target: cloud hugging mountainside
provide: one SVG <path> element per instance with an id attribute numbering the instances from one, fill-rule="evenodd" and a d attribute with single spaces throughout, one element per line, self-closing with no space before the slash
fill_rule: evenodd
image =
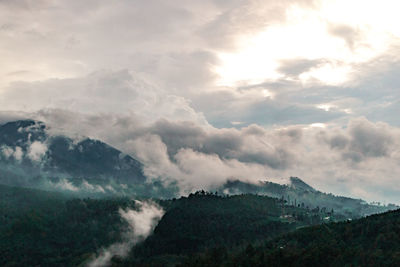
<path id="1" fill-rule="evenodd" d="M 1 182 L 11 185 L 52 187 L 72 191 L 77 191 L 81 189 L 91 192 L 105 193 L 107 190 L 112 192 L 115 190 L 112 184 L 123 186 L 135 184 L 143 184 L 146 179 L 143 173 L 143 166 L 140 162 L 110 146 L 100 141 L 82 137 L 74 139 L 61 135 L 52 136 L 47 131 L 46 125 L 42 122 L 30 120 L 8 122 L 0 127 L 0 176 Z"/>

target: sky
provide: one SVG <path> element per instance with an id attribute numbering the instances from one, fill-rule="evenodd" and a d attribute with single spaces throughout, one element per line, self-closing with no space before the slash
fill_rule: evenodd
<path id="1" fill-rule="evenodd" d="M 32 118 L 44 121 L 55 129 L 100 139 L 137 158 L 145 164 L 145 172 L 149 179 L 163 179 L 166 183 L 176 181 L 187 190 L 210 187 L 224 183 L 228 179 L 239 179 L 251 182 L 266 180 L 281 182 L 291 176 L 297 176 L 322 191 L 375 201 L 400 203 L 400 89 L 400 22 L 398 18 L 399 2 L 394 0 L 284 0 L 280 1 L 262 0 L 180 0 L 172 1 L 150 0 L 94 0 L 78 1 L 56 0 L 0 0 L 0 122 L 23 118 Z"/>

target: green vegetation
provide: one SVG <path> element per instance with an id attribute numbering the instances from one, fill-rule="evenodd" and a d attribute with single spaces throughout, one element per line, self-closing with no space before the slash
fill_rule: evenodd
<path id="1" fill-rule="evenodd" d="M 44 266 L 59 265 L 77 265 L 89 259 L 101 248 L 123 240 L 122 233 L 126 232 L 127 226 L 118 213 L 118 208 L 134 207 L 134 202 L 126 198 L 102 199 L 73 199 L 59 193 L 5 186 L 0 186 L 1 195 L 0 202 L 1 216 L 0 239 L 1 266 L 39 265 Z M 133 250 L 127 262 L 132 263 L 142 262 L 149 258 L 150 262 L 166 257 L 168 262 L 181 262 L 189 255 L 226 244 L 233 249 L 249 242 L 256 242 L 269 239 L 278 235 L 312 223 L 320 223 L 322 216 L 309 215 L 307 210 L 285 205 L 281 200 L 263 196 L 243 195 L 224 197 L 202 191 L 179 199 L 158 201 L 167 212 L 159 223 L 154 232 L 148 239 Z"/>
<path id="2" fill-rule="evenodd" d="M 349 218 L 354 219 L 373 214 L 380 213 L 399 208 L 397 205 L 389 204 L 386 206 L 369 204 L 360 199 L 355 199 L 321 192 L 313 188 L 297 177 L 290 177 L 290 184 L 279 184 L 267 181 L 256 184 L 252 184 L 236 180 L 234 181 L 229 181 L 218 191 L 230 194 L 235 194 L 242 193 L 266 195 L 272 197 L 281 198 L 283 195 L 290 205 L 300 205 L 312 209 L 318 207 L 324 207 L 329 210 L 334 209 L 337 214 L 341 214 L 345 218 Z"/>
<path id="3" fill-rule="evenodd" d="M 301 227 L 322 223 L 327 214 L 319 210 L 313 212 L 309 210 L 285 204 L 285 201 L 280 199 L 248 194 L 231 196 L 221 196 L 201 191 L 176 200 L 161 202 L 168 210 L 155 229 L 153 234 L 144 242 L 135 247 L 128 259 L 117 263 L 128 266 L 147 264 L 165 266 L 182 262 L 196 253 L 221 247 L 230 250 L 236 250 L 250 243 L 256 244 L 273 238 Z M 334 220 L 334 216 L 329 219 Z"/>
<path id="4" fill-rule="evenodd" d="M 250 245 L 238 252 L 229 252 L 223 247 L 218 248 L 189 259 L 180 266 L 323 266 L 400 266 L 400 210 L 397 210 L 353 221 L 319 225 L 299 230 L 259 246 Z"/>
<path id="5" fill-rule="evenodd" d="M 281 198 L 277 198 L 248 194 L 229 196 L 200 191 L 184 198 L 157 201 L 167 211 L 156 227 L 153 234 L 133 248 L 126 259 L 114 257 L 112 261 L 113 266 L 310 266 L 314 265 L 345 266 L 400 266 L 400 210 L 351 221 L 336 222 L 344 217 L 324 207 L 312 209 L 293 204 Z M 79 199 L 59 193 L 5 186 L 0 186 L 0 266 L 83 266 L 101 250 L 116 242 L 124 241 L 128 226 L 117 211 L 121 208 L 135 208 L 135 202 L 127 198 L 93 199 Z"/>
<path id="6" fill-rule="evenodd" d="M 127 226 L 121 219 L 118 212 L 119 207 L 134 206 L 133 202 L 127 199 L 96 200 L 92 199 L 70 199 L 58 193 L 54 193 L 37 190 L 0 186 L 0 262 L 0 266 L 53 266 L 57 265 L 68 266 L 77 266 L 88 258 L 102 246 L 106 246 L 121 239 L 121 234 Z"/>

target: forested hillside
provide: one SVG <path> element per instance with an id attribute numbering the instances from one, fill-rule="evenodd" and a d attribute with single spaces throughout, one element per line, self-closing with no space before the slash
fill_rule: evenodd
<path id="1" fill-rule="evenodd" d="M 155 200 L 166 212 L 149 237 L 134 247 L 125 258 L 112 257 L 112 264 L 116 266 L 304 266 L 327 264 L 334 266 L 342 266 L 349 264 L 354 266 L 379 265 L 395 266 L 400 263 L 400 210 L 351 221 L 338 222 L 343 216 L 325 208 L 317 209 L 309 209 L 290 204 L 281 198 L 247 194 L 231 196 L 199 191 L 186 197 L 168 200 Z M 71 266 L 86 265 L 103 249 L 117 242 L 126 242 L 129 225 L 121 216 L 120 209 L 137 209 L 136 201 L 126 198 L 93 199 L 87 198 L 83 199 L 75 198 L 60 193 L 6 186 L 0 186 L 0 266 Z"/>
<path id="2" fill-rule="evenodd" d="M 238 252 L 229 251 L 223 246 L 196 257 L 192 257 L 180 266 L 400 266 L 400 209 L 382 214 L 369 216 L 358 220 L 327 224 L 304 228 L 257 246 L 249 245 Z"/>
<path id="3" fill-rule="evenodd" d="M 138 245 L 131 253 L 128 259 L 120 262 L 116 259 L 115 263 L 126 266 L 146 264 L 164 266 L 172 266 L 183 261 L 187 258 L 196 253 L 218 248 L 222 246 L 229 250 L 236 250 L 250 243 L 257 243 L 266 241 L 283 234 L 305 226 L 336 220 L 335 215 L 330 211 L 311 211 L 304 208 L 288 205 L 281 199 L 249 194 L 230 196 L 222 196 L 200 191 L 185 197 L 175 200 L 161 202 L 167 207 L 167 211 L 155 229 L 153 234 L 144 242 Z"/>
<path id="4" fill-rule="evenodd" d="M 127 198 L 99 199 L 75 199 L 58 193 L 29 189 L 1 186 L 0 210 L 1 216 L 0 239 L 1 266 L 10 266 L 33 265 L 49 266 L 57 264 L 66 265 L 77 265 L 85 262 L 94 256 L 101 248 L 122 240 L 128 226 L 117 211 L 121 208 L 135 207 L 135 202 Z M 127 260 L 119 263 L 124 264 L 153 263 L 161 262 L 167 264 L 181 263 L 189 255 L 224 245 L 234 250 L 250 242 L 261 242 L 304 226 L 321 223 L 326 214 L 320 212 L 313 213 L 305 209 L 286 205 L 282 200 L 263 196 L 249 195 L 221 196 L 201 191 L 179 199 L 157 201 L 167 211 L 155 229 L 154 234 L 133 249 Z"/>
<path id="5" fill-rule="evenodd" d="M 119 207 L 135 206 L 133 202 L 127 199 L 105 199 L 101 200 L 87 199 L 70 199 L 58 193 L 29 189 L 0 186 L 0 262 L 0 266 L 76 266 L 85 261 L 102 246 L 121 240 L 121 234 L 127 226 L 118 213 Z"/>

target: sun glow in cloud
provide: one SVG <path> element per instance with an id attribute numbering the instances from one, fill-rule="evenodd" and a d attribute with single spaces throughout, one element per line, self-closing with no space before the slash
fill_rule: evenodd
<path id="1" fill-rule="evenodd" d="M 219 85 L 233 85 L 244 82 L 251 83 L 257 83 L 267 80 L 274 80 L 279 78 L 298 79 L 304 83 L 317 81 L 331 85 L 337 85 L 346 81 L 350 78 L 354 65 L 367 61 L 383 53 L 400 35 L 400 30 L 391 23 L 398 15 L 392 10 L 398 10 L 399 4 L 394 1 L 386 1 L 390 4 L 383 7 L 381 2 L 375 1 L 322 1 L 317 9 L 305 9 L 295 6 L 288 9 L 286 13 L 286 23 L 271 25 L 250 39 L 242 39 L 238 41 L 238 50 L 233 53 L 219 52 L 219 57 L 222 63 L 215 70 L 220 77 Z M 287 77 L 279 69 L 284 61 L 290 59 L 320 60 L 319 64 L 312 66 L 295 76 Z M 355 14 L 354 10 L 359 10 Z"/>

